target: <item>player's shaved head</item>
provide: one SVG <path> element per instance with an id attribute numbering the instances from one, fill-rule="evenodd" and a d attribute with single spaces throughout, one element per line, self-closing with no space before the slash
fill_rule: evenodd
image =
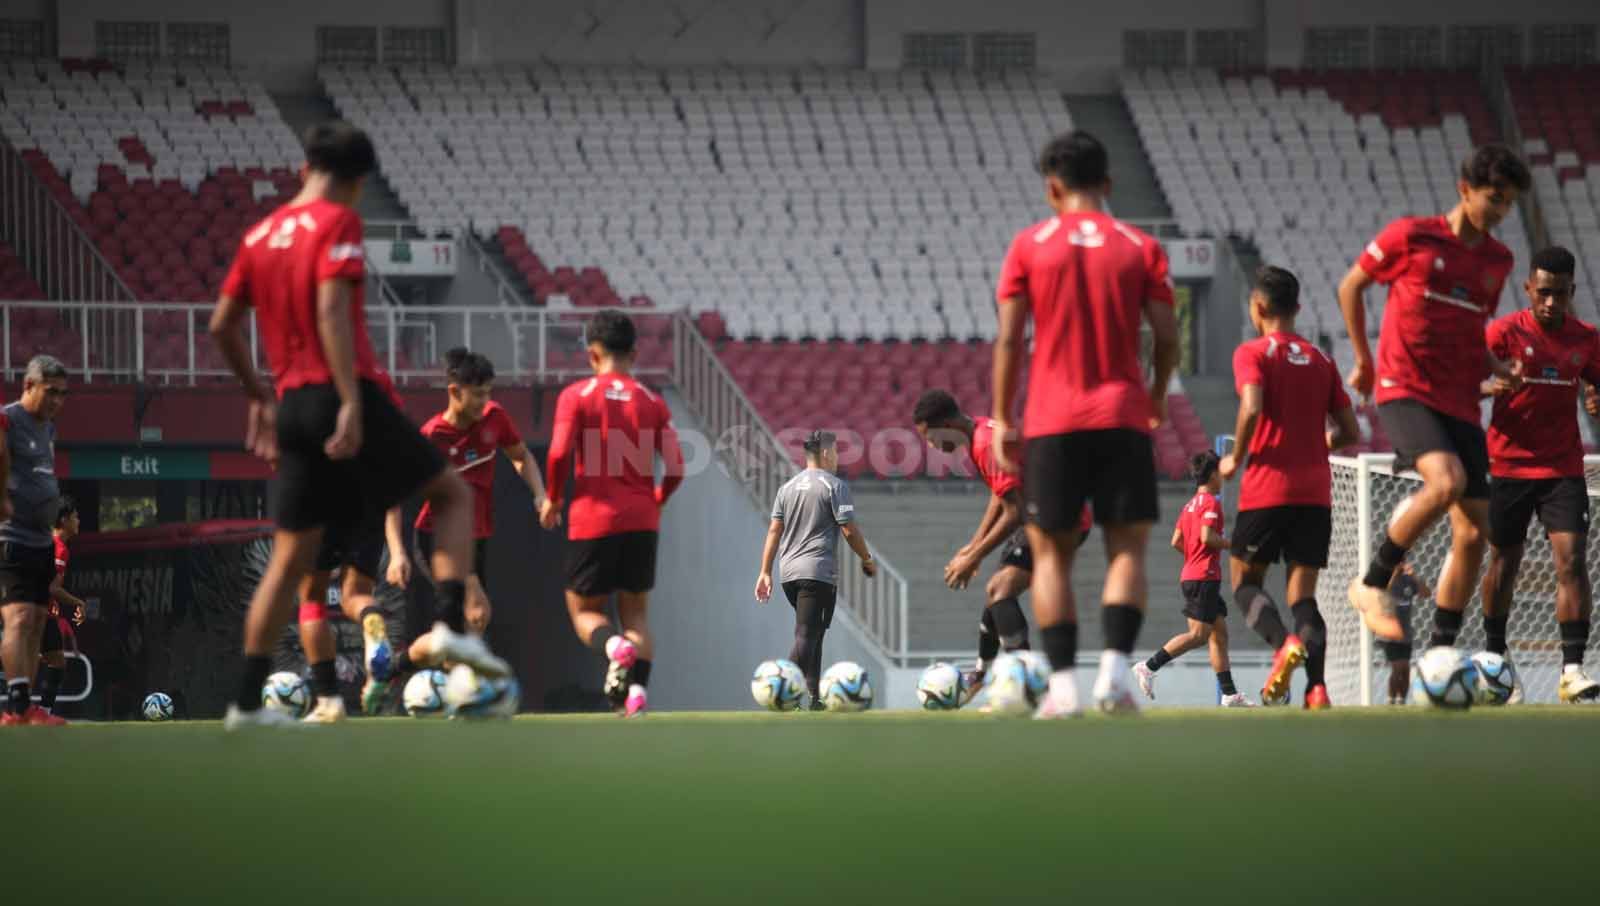
<path id="1" fill-rule="evenodd" d="M 1108 156 L 1105 146 L 1094 136 L 1081 130 L 1074 130 L 1051 140 L 1042 150 L 1037 166 L 1041 175 L 1058 179 L 1066 189 L 1095 189 L 1104 186 L 1109 180 Z"/>

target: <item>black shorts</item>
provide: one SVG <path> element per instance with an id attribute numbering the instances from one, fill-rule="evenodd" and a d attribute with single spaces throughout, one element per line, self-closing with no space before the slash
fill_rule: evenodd
<path id="1" fill-rule="evenodd" d="M 325 531 L 315 565 L 316 570 L 326 572 L 342 567 L 349 567 L 365 577 L 375 580 L 386 544 L 382 514 L 369 515 L 357 524 L 344 523 L 328 527 Z"/>
<path id="2" fill-rule="evenodd" d="M 1221 580 L 1182 580 L 1179 585 L 1185 602 L 1182 612 L 1185 617 L 1210 625 L 1218 618 L 1227 616 L 1227 608 L 1221 594 Z"/>
<path id="3" fill-rule="evenodd" d="M 25 603 L 46 607 L 51 601 L 50 586 L 55 578 L 55 560 L 53 547 L 33 547 L 10 542 L 0 543 L 0 604 Z"/>
<path id="4" fill-rule="evenodd" d="M 1322 569 L 1327 566 L 1332 531 L 1331 508 L 1312 505 L 1289 505 L 1241 511 L 1237 514 L 1230 553 L 1233 558 L 1251 563 L 1275 563 L 1281 560 L 1286 563 Z"/>
<path id="5" fill-rule="evenodd" d="M 1000 568 L 1010 567 L 1020 569 L 1031 573 L 1033 569 L 1033 559 L 1030 544 L 1024 530 L 1019 528 L 1007 542 L 1001 547 Z"/>
<path id="6" fill-rule="evenodd" d="M 416 560 L 427 574 L 431 575 L 431 562 L 435 547 L 435 539 L 433 533 L 418 530 L 415 535 L 416 549 Z M 487 538 L 476 538 L 473 543 L 473 561 L 471 574 L 477 576 L 482 583 L 487 584 Z"/>
<path id="7" fill-rule="evenodd" d="M 1157 480 L 1152 441 L 1148 434 L 1128 429 L 1110 429 L 1062 433 L 1028 439 L 1024 446 L 1024 508 L 1026 521 L 1047 531 L 1056 532 L 1077 528 L 1085 501 L 1092 502 L 1095 521 L 1102 525 L 1156 521 L 1159 516 Z"/>
<path id="8" fill-rule="evenodd" d="M 277 434 L 280 456 L 275 502 L 277 526 L 290 531 L 362 520 L 385 511 L 418 491 L 447 467 L 443 457 L 375 383 L 360 381 L 362 404 L 362 445 L 352 460 L 332 461 L 324 453 L 324 444 L 333 433 L 340 402 L 336 389 L 330 384 L 309 385 L 285 391 L 277 412 Z"/>
<path id="9" fill-rule="evenodd" d="M 783 590 L 791 606 L 799 617 L 803 604 L 807 612 L 814 608 L 820 611 L 821 619 L 821 628 L 825 630 L 830 627 L 837 600 L 837 586 L 818 580 L 801 579 L 782 582 Z"/>
<path id="10" fill-rule="evenodd" d="M 604 596 L 619 591 L 638 593 L 650 591 L 654 584 L 658 534 L 652 530 L 614 534 L 593 539 L 569 540 L 566 561 L 566 588 L 584 597 Z"/>
<path id="11" fill-rule="evenodd" d="M 1568 533 L 1587 535 L 1589 520 L 1589 503 L 1587 485 L 1583 478 L 1521 479 L 1496 477 L 1491 482 L 1489 515 L 1491 544 L 1500 548 L 1515 547 L 1524 544 L 1531 519 L 1536 513 L 1546 533 Z"/>
<path id="12" fill-rule="evenodd" d="M 1380 420 L 1395 449 L 1395 467 L 1397 471 L 1412 469 L 1422 454 L 1440 451 L 1452 453 L 1460 460 L 1466 475 L 1465 499 L 1486 499 L 1489 495 L 1489 458 L 1484 430 L 1480 425 L 1447 416 L 1416 400 L 1402 399 L 1381 404 L 1378 408 Z"/>

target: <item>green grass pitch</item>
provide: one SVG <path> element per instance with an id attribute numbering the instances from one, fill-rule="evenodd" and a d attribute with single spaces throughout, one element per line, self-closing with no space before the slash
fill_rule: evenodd
<path id="1" fill-rule="evenodd" d="M 1150 711 L 1138 718 L 1044 723 L 961 714 L 873 713 L 862 715 L 654 714 L 641 721 L 557 716 L 471 724 L 403 719 L 354 720 L 341 727 L 225 735 L 217 723 L 132 724 L 0 730 L 7 835 L 6 902 L 283 904 L 394 903 L 802 903 L 814 906 L 884 903 L 1298 904 L 1591 902 L 1600 786 L 1600 709 L 1524 707 L 1446 714 L 1420 709 L 1254 712 Z"/>

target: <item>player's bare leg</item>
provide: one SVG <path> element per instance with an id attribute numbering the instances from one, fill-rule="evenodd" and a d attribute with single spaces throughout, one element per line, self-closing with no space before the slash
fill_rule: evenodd
<path id="1" fill-rule="evenodd" d="M 1155 674 L 1161 667 L 1191 650 L 1212 644 L 1213 625 L 1191 618 L 1187 618 L 1188 630 L 1169 639 L 1149 660 L 1134 664 L 1133 673 L 1142 692 L 1150 699 L 1154 700 L 1153 686 Z M 1227 658 L 1225 649 L 1221 657 L 1225 663 Z M 1212 651 L 1212 661 L 1216 662 L 1216 653 Z"/>
<path id="2" fill-rule="evenodd" d="M 1406 632 L 1395 614 L 1395 604 L 1387 590 L 1394 571 L 1414 544 L 1442 517 L 1461 500 L 1466 488 L 1467 478 L 1462 462 L 1455 454 L 1442 451 L 1430 451 L 1416 458 L 1415 469 L 1423 479 L 1423 486 L 1396 507 L 1384 537 L 1365 575 L 1352 581 L 1349 590 L 1350 601 L 1374 635 L 1383 640 L 1402 642 Z M 1480 529 L 1486 530 L 1487 503 L 1483 501 L 1485 519 Z M 1482 555 L 1480 539 L 1478 558 Z M 1477 560 L 1472 571 L 1476 575 Z"/>
<path id="3" fill-rule="evenodd" d="M 312 691 L 317 701 L 303 722 L 317 724 L 334 723 L 344 719 L 346 715 L 343 699 L 339 694 L 335 666 L 336 644 L 332 628 L 326 617 L 326 600 L 330 575 L 329 571 L 313 570 L 300 582 L 299 634 L 303 650 L 312 674 Z"/>
<path id="4" fill-rule="evenodd" d="M 588 647 L 607 658 L 608 666 L 603 692 L 616 708 L 625 708 L 630 672 L 640 657 L 639 650 L 632 640 L 617 631 L 605 609 L 608 595 L 584 596 L 568 588 L 565 594 L 569 615 L 578 639 Z"/>
<path id="5" fill-rule="evenodd" d="M 465 634 L 467 583 L 471 576 L 473 500 L 470 489 L 454 470 L 444 469 L 422 490 L 433 512 L 435 547 L 429 564 L 441 599 L 441 619 L 424 637 L 429 643 L 423 659 L 412 657 L 413 663 L 435 665 L 448 661 L 468 665 L 484 676 L 501 677 L 511 674 L 509 664 L 491 653 L 480 637 Z"/>
<path id="6" fill-rule="evenodd" d="M 1452 543 L 1450 553 L 1441 571 L 1435 594 L 1437 607 L 1429 647 L 1454 645 L 1462 624 L 1466 605 L 1477 585 L 1488 533 L 1488 500 L 1462 500 L 1450 508 Z"/>
<path id="7" fill-rule="evenodd" d="M 978 659 L 976 667 L 964 675 L 962 689 L 963 705 L 970 701 L 982 689 L 991 663 L 1001 650 L 1008 651 L 1029 649 L 1028 626 L 1018 600 L 1030 587 L 1032 573 L 1017 566 L 1008 565 L 1000 568 L 990 577 L 986 585 L 986 603 L 980 627 Z"/>
<path id="8" fill-rule="evenodd" d="M 311 569 L 323 536 L 321 527 L 296 531 L 280 530 L 275 532 L 272 552 L 251 600 L 244 627 L 244 652 L 246 664 L 236 702 L 229 706 L 224 722 L 225 729 L 235 729 L 243 726 L 297 723 L 282 712 L 262 708 L 261 689 L 270 671 L 270 656 L 277 639 L 294 611 L 296 594 L 301 579 Z"/>
<path id="9" fill-rule="evenodd" d="M 1509 658 L 1507 642 L 1507 629 L 1518 578 L 1525 551 L 1524 544 L 1501 547 L 1490 544 L 1488 563 L 1483 575 L 1480 594 L 1483 605 L 1483 619 L 1487 651 Z M 1559 580 L 1561 559 L 1558 553 L 1556 559 L 1558 575 L 1557 603 L 1558 621 L 1562 611 L 1563 587 Z M 1512 695 L 1511 703 L 1521 703 L 1522 689 L 1519 683 Z M 1391 698 L 1393 698 L 1395 681 L 1391 678 Z M 1552 536 L 1552 546 L 1556 545 L 1556 538 Z"/>
<path id="10" fill-rule="evenodd" d="M 1231 672 L 1230 639 L 1226 617 L 1219 616 L 1212 624 L 1212 632 L 1208 648 L 1211 665 L 1217 679 L 1222 697 L 1220 706 L 1230 708 L 1244 708 L 1255 707 L 1256 703 L 1235 688 Z"/>
<path id="11" fill-rule="evenodd" d="M 390 682 L 400 671 L 389 640 L 387 624 L 374 599 L 376 581 L 355 569 L 346 567 L 342 572 L 340 603 L 341 609 L 347 618 L 361 627 L 363 635 L 364 659 L 367 675 L 362 691 L 361 702 L 363 713 L 376 714 L 388 690 Z"/>
<path id="12" fill-rule="evenodd" d="M 1563 665 L 1558 694 L 1563 703 L 1591 703 L 1600 701 L 1600 683 L 1589 677 L 1582 668 L 1591 627 L 1592 605 L 1592 590 L 1585 560 L 1586 536 L 1572 532 L 1556 532 L 1549 535 L 1557 578 L 1556 615 L 1561 635 Z"/>
<path id="13" fill-rule="evenodd" d="M 1235 602 L 1248 627 L 1255 631 L 1274 651 L 1274 657 L 1261 693 L 1261 705 L 1283 705 L 1288 704 L 1293 673 L 1308 658 L 1304 642 L 1286 627 L 1272 597 L 1264 588 L 1271 564 L 1250 562 L 1236 557 L 1230 557 L 1230 572 Z"/>
<path id="14" fill-rule="evenodd" d="M 624 714 L 629 717 L 640 715 L 647 708 L 647 688 L 653 660 L 653 642 L 649 629 L 647 616 L 649 592 L 633 592 L 619 591 L 617 595 L 618 613 L 626 639 L 633 643 L 637 653 L 634 664 L 628 672 Z M 820 661 L 821 649 L 819 645 L 814 656 Z"/>
<path id="15" fill-rule="evenodd" d="M 1129 660 L 1145 613 L 1148 591 L 1145 558 L 1152 521 L 1106 525 L 1104 532 L 1107 570 L 1102 597 L 1103 634 L 1106 642 L 1093 692 L 1098 709 L 1107 713 L 1128 713 L 1138 710 L 1129 685 Z"/>
<path id="16" fill-rule="evenodd" d="M 467 632 L 475 636 L 484 637 L 492 617 L 492 605 L 480 577 L 474 574 L 468 577 L 465 610 L 465 622 Z"/>
<path id="17" fill-rule="evenodd" d="M 1070 717 L 1081 713 L 1074 670 L 1077 644 L 1077 614 L 1072 582 L 1072 571 L 1079 533 L 1075 530 L 1048 532 L 1030 523 L 1026 528 L 1034 563 L 1030 586 L 1032 605 L 1040 628 L 1043 646 L 1052 668 L 1048 691 L 1035 716 L 1041 718 Z"/>
<path id="18" fill-rule="evenodd" d="M 0 655 L 8 685 L 8 700 L 3 720 L 5 724 L 26 723 L 25 715 L 32 706 L 30 684 L 37 669 L 37 662 L 47 609 L 37 604 L 18 602 L 9 602 L 0 607 L 0 618 L 3 618 L 4 636 L 0 641 Z"/>

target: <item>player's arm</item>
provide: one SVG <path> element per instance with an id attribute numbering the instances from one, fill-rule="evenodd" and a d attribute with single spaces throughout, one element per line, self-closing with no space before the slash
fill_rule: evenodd
<path id="1" fill-rule="evenodd" d="M 501 447 L 516 471 L 530 489 L 536 509 L 541 507 L 546 496 L 544 482 L 540 475 L 535 456 L 524 442 L 519 441 L 513 444 Z"/>
<path id="2" fill-rule="evenodd" d="M 969 552 L 974 561 L 979 562 L 1013 535 L 1022 522 L 1020 495 L 1016 489 L 1012 489 L 1002 496 L 991 495 L 991 501 L 999 500 L 998 512 L 986 532 L 978 539 Z"/>
<path id="3" fill-rule="evenodd" d="M 988 533 L 994 523 L 998 519 L 1003 508 L 1003 502 L 1000 496 L 991 493 L 988 498 L 985 511 L 975 532 L 972 537 L 957 553 L 969 552 L 977 547 L 981 541 Z"/>
<path id="4" fill-rule="evenodd" d="M 1233 452 L 1223 458 L 1218 470 L 1226 480 L 1244 467 L 1248 460 L 1250 443 L 1258 426 L 1264 406 L 1264 394 L 1260 383 L 1246 383 L 1239 388 L 1240 402 L 1237 412 Z"/>
<path id="5" fill-rule="evenodd" d="M 86 606 L 82 600 L 66 590 L 64 586 L 65 576 L 58 572 L 52 580 L 49 589 L 51 598 L 59 605 L 62 613 L 80 613 Z"/>
<path id="6" fill-rule="evenodd" d="M 780 542 L 783 528 L 783 520 L 775 515 L 770 522 L 764 543 L 755 591 L 756 599 L 764 603 L 770 598 L 772 581 L 772 569 Z"/>
<path id="7" fill-rule="evenodd" d="M 360 449 L 362 407 L 355 367 L 355 347 L 351 314 L 354 284 L 350 279 L 334 278 L 319 282 L 317 293 L 317 331 L 333 383 L 340 399 L 340 408 L 334 434 L 327 442 L 327 451 L 330 458 L 341 459 L 353 457 Z"/>
<path id="8" fill-rule="evenodd" d="M 401 506 L 391 507 L 385 514 L 384 525 L 384 534 L 389 556 L 389 562 L 385 578 L 388 583 L 397 587 L 406 587 L 409 583 L 411 568 L 409 555 L 404 542 Z"/>
<path id="9" fill-rule="evenodd" d="M 1206 547 L 1213 550 L 1224 550 L 1229 546 L 1226 538 L 1221 532 L 1209 525 L 1203 525 L 1202 530 L 1202 544 Z"/>
<path id="10" fill-rule="evenodd" d="M 0 520 L 10 518 L 12 505 L 9 496 L 9 476 L 11 464 L 7 434 L 9 427 L 9 422 L 4 414 L 0 412 Z"/>
<path id="11" fill-rule="evenodd" d="M 1008 298 L 1000 304 L 998 318 L 999 326 L 993 352 L 992 376 L 994 395 L 991 415 L 997 427 L 993 448 L 996 464 L 1005 471 L 1014 473 L 1018 471 L 1017 464 L 1011 461 L 1006 444 L 1016 439 L 1010 421 L 1018 390 L 1019 371 L 1025 350 L 1024 345 L 1029 308 L 1026 296 Z"/>
<path id="12" fill-rule="evenodd" d="M 661 457 L 663 464 L 663 472 L 662 483 L 655 488 L 655 498 L 658 505 L 663 506 L 681 484 L 684 478 L 685 466 L 682 450 L 677 434 L 669 418 L 665 418 L 657 434 L 657 454 Z"/>
<path id="13" fill-rule="evenodd" d="M 249 402 L 245 443 L 246 448 L 269 463 L 275 463 L 277 456 L 275 430 L 275 398 L 271 389 L 261 378 L 254 365 L 245 330 L 246 316 L 250 305 L 241 288 L 243 284 L 236 265 L 225 285 L 209 323 L 209 334 L 241 386 Z"/>
<path id="14" fill-rule="evenodd" d="M 564 391 L 559 397 L 553 424 L 552 440 L 547 457 L 545 481 L 546 493 L 544 504 L 540 511 L 541 525 L 547 529 L 553 529 L 557 523 L 568 473 L 570 469 L 577 419 L 577 396 L 573 393 Z"/>
<path id="15" fill-rule="evenodd" d="M 1144 302 L 1144 313 L 1151 327 L 1153 336 L 1153 373 L 1150 391 L 1153 412 L 1152 428 L 1166 421 L 1166 398 L 1171 379 L 1179 362 L 1180 350 L 1178 329 L 1174 307 L 1170 299 L 1150 298 Z"/>
<path id="16" fill-rule="evenodd" d="M 1327 446 L 1330 451 L 1340 450 L 1360 442 L 1361 438 L 1359 425 L 1352 407 L 1347 406 L 1333 414 L 1334 429 L 1327 434 Z"/>
<path id="17" fill-rule="evenodd" d="M 1337 292 L 1340 307 L 1355 355 L 1355 360 L 1358 368 L 1364 364 L 1369 370 L 1372 366 L 1372 353 L 1366 330 L 1366 312 L 1363 293 L 1375 282 L 1373 277 L 1358 263 L 1353 265 L 1340 282 Z"/>
<path id="18" fill-rule="evenodd" d="M 847 543 L 861 561 L 863 573 L 870 578 L 876 574 L 876 563 L 867 544 L 865 537 L 855 520 L 853 498 L 847 485 L 840 481 L 832 484 L 832 506 L 834 519 Z"/>
<path id="19" fill-rule="evenodd" d="M 1175 526 L 1169 543 L 1172 549 L 1181 552 L 1184 550 L 1184 538 L 1181 526 Z"/>

